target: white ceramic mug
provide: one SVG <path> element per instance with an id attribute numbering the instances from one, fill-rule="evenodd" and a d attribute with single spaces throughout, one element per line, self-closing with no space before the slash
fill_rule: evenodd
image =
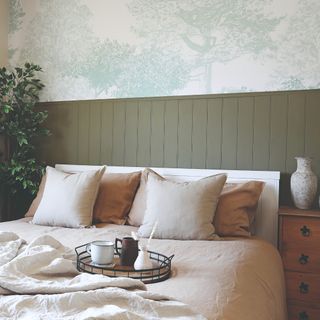
<path id="1" fill-rule="evenodd" d="M 113 263 L 114 253 L 114 246 L 113 242 L 109 241 L 94 241 L 87 245 L 87 250 L 91 255 L 91 259 L 94 264 L 105 265 L 111 264 Z"/>

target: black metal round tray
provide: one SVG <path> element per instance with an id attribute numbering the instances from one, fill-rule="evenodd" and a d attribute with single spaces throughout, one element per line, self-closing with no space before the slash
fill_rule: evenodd
<path id="1" fill-rule="evenodd" d="M 140 280 L 146 284 L 154 283 L 163 281 L 169 278 L 171 273 L 171 261 L 174 255 L 168 257 L 162 254 L 148 250 L 149 256 L 152 261 L 153 267 L 152 269 L 147 269 L 135 270 L 134 267 L 122 266 L 120 264 L 120 260 L 121 248 L 117 250 L 114 250 L 114 264 L 109 266 L 101 266 L 97 265 L 92 262 L 90 253 L 86 249 L 88 244 L 84 244 L 75 248 L 76 253 L 77 257 L 77 267 L 78 271 L 83 272 L 94 274 L 100 274 L 105 275 L 111 277 L 126 277 Z"/>

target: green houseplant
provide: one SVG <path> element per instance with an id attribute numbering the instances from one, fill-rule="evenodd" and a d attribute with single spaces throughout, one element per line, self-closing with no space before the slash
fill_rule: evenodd
<path id="1" fill-rule="evenodd" d="M 31 63 L 26 63 L 23 68 L 17 67 L 12 70 L 8 70 L 5 68 L 0 68 L 0 134 L 4 143 L 4 150 L 2 150 L 2 160 L 0 164 L 0 184 L 6 205 L 6 214 L 13 214 L 10 209 L 21 210 L 16 204 L 31 196 L 35 195 L 45 166 L 35 158 L 35 139 L 49 134 L 48 130 L 42 127 L 42 124 L 47 117 L 47 111 L 37 111 L 36 104 L 39 100 L 39 94 L 44 86 L 35 74 L 42 71 L 39 66 Z M 15 208 L 11 207 L 15 204 Z"/>

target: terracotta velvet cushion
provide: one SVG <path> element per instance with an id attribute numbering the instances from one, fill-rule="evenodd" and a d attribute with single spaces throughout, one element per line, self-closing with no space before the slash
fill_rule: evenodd
<path id="1" fill-rule="evenodd" d="M 141 172 L 134 172 L 132 173 L 108 173 L 104 174 L 100 182 L 100 186 L 99 191 L 94 208 L 93 218 L 96 223 L 105 223 L 124 224 L 131 207 L 140 182 Z"/>
<path id="2" fill-rule="evenodd" d="M 250 227 L 253 222 L 255 212 L 257 208 L 259 198 L 264 186 L 264 182 L 258 181 L 250 181 L 246 183 L 226 184 L 224 187 L 220 196 L 214 220 L 214 224 L 216 232 L 219 236 L 250 236 Z"/>

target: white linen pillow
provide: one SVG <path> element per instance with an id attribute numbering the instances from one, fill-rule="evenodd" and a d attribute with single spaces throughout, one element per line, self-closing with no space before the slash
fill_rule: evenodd
<path id="1" fill-rule="evenodd" d="M 147 183 L 149 174 L 151 173 L 160 180 L 166 180 L 163 177 L 151 169 L 149 168 L 145 168 L 141 174 L 140 183 L 139 187 L 137 191 L 133 202 L 128 216 L 128 224 L 134 226 L 139 227 L 142 225 L 146 209 L 146 205 Z"/>
<path id="2" fill-rule="evenodd" d="M 54 226 L 59 226 L 75 228 L 88 226 L 92 224 L 92 214 L 94 205 L 97 195 L 101 178 L 106 168 L 105 166 L 98 170 L 93 170 L 72 174 L 66 173 L 55 169 L 51 167 L 46 167 L 46 181 L 42 198 L 32 221 L 34 224 Z"/>
<path id="3" fill-rule="evenodd" d="M 157 226 L 154 233 L 154 238 L 169 239 L 192 240 L 206 240 L 216 238 L 215 229 L 212 223 L 220 194 L 227 177 L 224 173 L 212 176 L 196 181 L 179 183 L 167 180 L 161 181 L 150 172 L 147 184 L 147 195 L 146 210 L 143 222 L 138 231 L 139 236 L 144 237 L 149 237 L 155 223 L 157 222 Z"/>

